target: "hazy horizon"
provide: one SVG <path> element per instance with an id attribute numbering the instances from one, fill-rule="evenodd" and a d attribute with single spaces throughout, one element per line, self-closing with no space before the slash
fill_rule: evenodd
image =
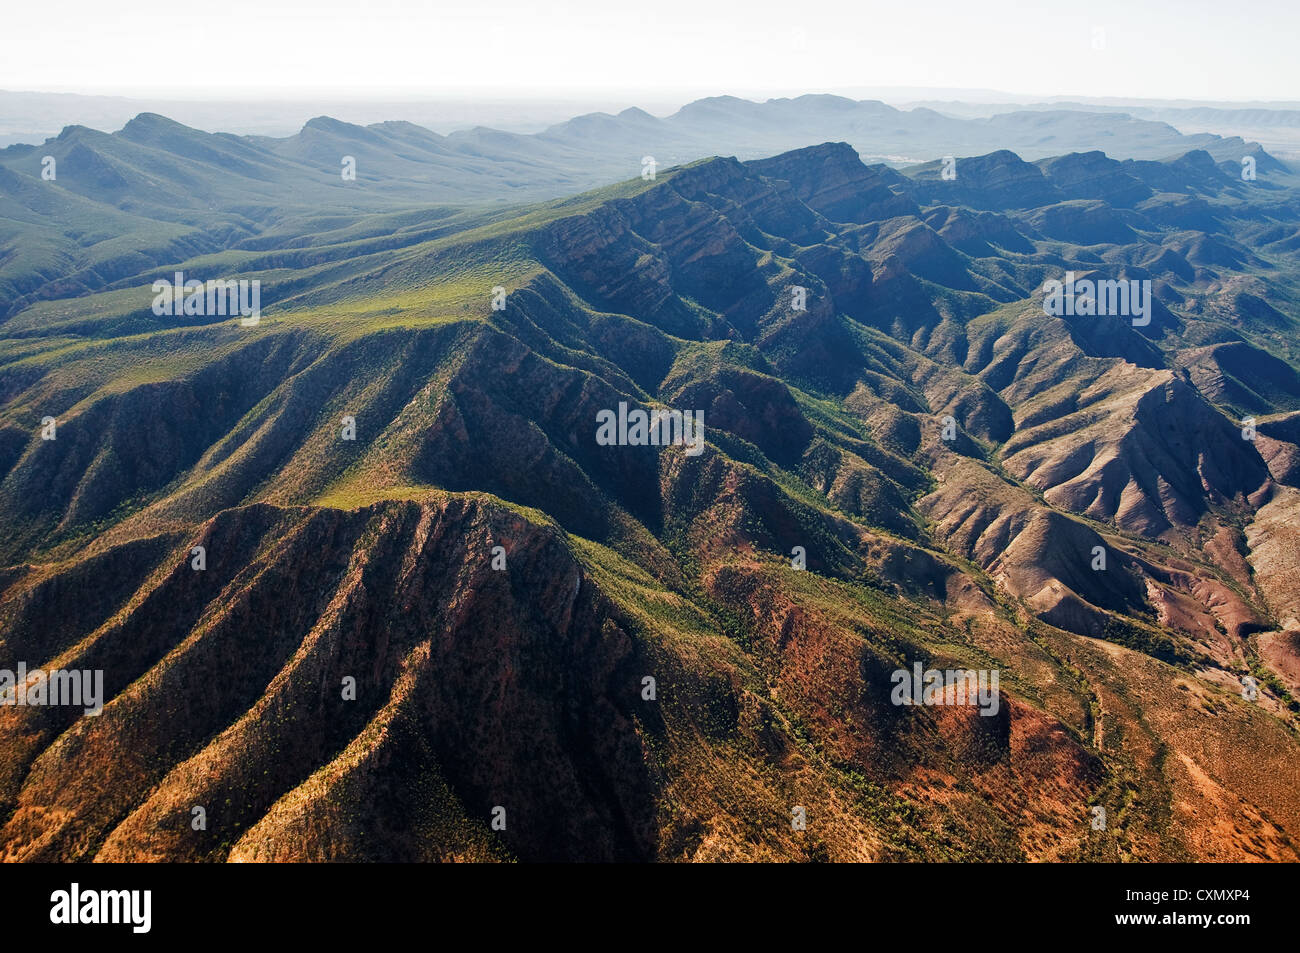
<path id="1" fill-rule="evenodd" d="M 1290 42 L 1300 30 L 1300 8 L 1278 0 L 1254 4 L 1247 15 L 1203 0 L 1181 3 L 1162 0 L 1138 8 L 1121 0 L 1101 0 L 1082 14 L 1072 5 L 1053 1 L 1030 11 L 1013 0 L 991 0 L 974 10 L 956 0 L 934 0 L 921 16 L 909 6 L 810 0 L 793 16 L 776 0 L 754 0 L 740 13 L 714 11 L 683 0 L 665 0 L 651 9 L 576 0 L 546 11 L 515 0 L 487 0 L 467 9 L 416 0 L 379 0 L 361 9 L 343 0 L 324 0 L 309 6 L 289 0 L 206 0 L 179 8 L 159 0 L 144 0 L 127 9 L 101 7 L 86 0 L 68 0 L 54 16 L 46 5 L 11 10 L 0 65 L 0 89 L 136 93 L 152 96 L 262 95 L 291 88 L 305 95 L 426 95 L 435 90 L 519 98 L 578 91 L 588 96 L 641 90 L 695 97 L 702 93 L 885 87 L 1004 90 L 1013 95 L 1231 101 L 1300 100 L 1300 80 Z"/>
<path id="2" fill-rule="evenodd" d="M 1168 124 L 1184 134 L 1211 133 L 1256 141 L 1279 157 L 1300 158 L 1300 137 L 1291 118 L 1300 108 L 1300 102 L 1142 99 L 1130 97 L 1036 96 L 985 89 L 862 86 L 832 89 L 712 90 L 606 90 L 601 93 L 537 88 L 516 96 L 507 91 L 430 90 L 425 92 L 280 89 L 253 93 L 248 90 L 179 91 L 114 95 L 69 92 L 0 90 L 0 148 L 18 144 L 39 145 L 71 126 L 85 126 L 111 134 L 142 113 L 158 113 L 187 126 L 208 132 L 281 138 L 297 134 L 312 117 L 324 116 L 361 126 L 390 121 L 407 121 L 442 134 L 483 127 L 519 134 L 537 134 L 583 114 L 616 114 L 633 107 L 665 120 L 689 103 L 712 97 L 734 97 L 757 102 L 830 94 L 857 101 L 882 101 L 904 113 L 922 106 L 956 119 L 984 118 L 1022 110 L 1069 109 L 1096 112 L 1116 112 Z"/>
<path id="3" fill-rule="evenodd" d="M 295 86 L 183 88 L 165 87 L 24 87 L 0 85 L 0 93 L 130 100 L 166 100 L 189 103 L 263 102 L 312 103 L 330 99 L 342 103 L 411 102 L 500 103 L 624 101 L 628 108 L 646 103 L 673 108 L 704 98 L 729 96 L 757 101 L 815 95 L 839 96 L 857 100 L 879 100 L 894 105 L 946 100 L 995 105 L 1025 105 L 1058 102 L 1126 104 L 1155 103 L 1193 107 L 1217 105 L 1300 108 L 1300 97 L 1184 97 L 1096 95 L 1084 92 L 1055 93 L 959 86 L 874 86 L 737 88 L 729 85 L 715 88 L 680 87 L 587 89 L 574 87 L 390 88 L 317 87 Z"/>

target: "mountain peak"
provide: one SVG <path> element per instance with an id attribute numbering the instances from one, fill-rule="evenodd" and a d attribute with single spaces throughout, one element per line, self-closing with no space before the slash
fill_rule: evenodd
<path id="1" fill-rule="evenodd" d="M 730 95 L 700 98 L 683 106 L 670 118 L 675 119 L 707 119 L 719 115 L 740 117 L 753 115 L 761 112 L 765 105 Z"/>
<path id="2" fill-rule="evenodd" d="M 383 132 L 413 133 L 435 139 L 441 139 L 445 137 L 435 131 L 410 121 L 404 120 L 387 120 L 366 125 L 365 129 Z"/>
<path id="3" fill-rule="evenodd" d="M 327 116 L 322 115 L 309 120 L 304 124 L 303 131 L 310 129 L 336 134 L 353 135 L 366 132 L 365 127 L 350 123 Z"/>
<path id="4" fill-rule="evenodd" d="M 93 128 L 78 124 L 73 124 L 64 127 L 56 137 L 49 141 L 67 142 L 77 138 L 88 136 L 95 137 L 100 137 L 108 135 L 107 134 Z"/>
<path id="5" fill-rule="evenodd" d="M 846 142 L 827 142 L 790 152 L 769 159 L 752 161 L 746 165 L 761 176 L 787 181 L 793 188 L 796 195 L 811 208 L 832 221 L 864 223 L 918 212 L 916 205 L 881 173 L 864 165 L 856 151 Z"/>
<path id="6" fill-rule="evenodd" d="M 822 93 L 824 94 L 805 94 L 787 101 L 798 104 L 826 106 L 843 109 L 853 109 L 860 105 L 859 101 L 838 95 Z M 877 101 L 866 101 L 878 105 L 885 105 Z"/>
<path id="7" fill-rule="evenodd" d="M 646 111 L 638 107 L 630 107 L 623 110 L 617 114 L 617 118 L 629 120 L 658 122 L 658 119 Z"/>
<path id="8" fill-rule="evenodd" d="M 1176 164 L 1203 171 L 1215 171 L 1217 167 L 1213 158 L 1205 149 L 1195 149 L 1185 153 L 1174 160 Z"/>
<path id="9" fill-rule="evenodd" d="M 154 112 L 141 112 L 125 124 L 123 130 L 135 128 L 189 128 L 176 121 Z"/>
<path id="10" fill-rule="evenodd" d="M 127 122 L 117 134 L 121 138 L 137 142 L 157 142 L 170 136 L 206 137 L 208 134 L 156 113 L 142 112 Z"/>
<path id="11" fill-rule="evenodd" d="M 1016 208 L 1032 208 L 1058 201 L 1064 196 L 1047 180 L 1039 166 L 1027 162 L 1014 152 L 1003 148 L 984 155 L 958 158 L 952 168 L 955 178 L 945 178 L 946 163 L 934 161 L 907 169 L 904 173 L 915 182 L 917 200 L 923 204 L 950 204 L 954 200 L 976 209 L 993 210 Z"/>

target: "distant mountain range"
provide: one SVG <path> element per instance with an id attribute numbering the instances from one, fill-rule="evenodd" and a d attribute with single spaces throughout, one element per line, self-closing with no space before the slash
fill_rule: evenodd
<path id="1" fill-rule="evenodd" d="M 531 133 L 477 127 L 450 132 L 445 143 L 457 151 L 470 152 L 487 137 L 510 156 L 531 161 L 554 161 L 563 157 L 550 150 L 576 148 L 601 168 L 610 161 L 626 163 L 626 154 L 653 155 L 662 162 L 680 162 L 724 151 L 742 157 L 765 155 L 812 141 L 848 141 L 863 157 L 902 164 L 948 155 L 970 155 L 1005 148 L 1029 158 L 1101 147 L 1114 157 L 1159 159 L 1194 148 L 1205 148 L 1219 158 L 1242 147 L 1236 140 L 1204 132 L 1187 137 L 1165 123 L 1086 106 L 1044 109 L 1011 107 L 997 116 L 989 116 L 988 107 L 972 106 L 977 122 L 942 114 L 926 107 L 901 110 L 874 100 L 859 101 L 831 95 L 809 95 L 791 99 L 772 99 L 761 103 L 729 96 L 697 100 L 661 120 L 636 107 L 617 113 L 588 113 Z M 185 109 L 211 121 L 230 112 L 229 105 L 205 113 L 193 106 Z M 424 117 L 428 112 L 416 107 L 393 105 L 390 115 L 407 114 Z M 37 94 L 0 93 L 0 116 L 6 103 Z M 96 107 L 82 110 L 92 115 L 120 115 L 124 106 L 118 105 L 115 112 L 104 114 Z M 304 129 L 286 140 L 286 149 L 294 151 L 293 141 L 308 132 Z M 280 151 L 273 143 L 263 142 L 271 151 Z M 570 171 L 581 174 L 581 164 Z"/>
<path id="2" fill-rule="evenodd" d="M 113 134 L 73 125 L 40 146 L 14 145 L 0 151 L 0 315 L 31 298 L 107 287 L 153 265 L 198 253 L 259 246 L 287 227 L 312 242 L 300 225 L 307 218 L 328 232 L 339 215 L 406 213 L 422 208 L 422 229 L 465 208 L 491 210 L 545 200 L 640 175 L 648 156 L 662 169 L 718 153 L 753 159 L 824 140 L 847 141 L 867 160 L 884 156 L 891 164 L 1010 151 L 1029 159 L 1100 148 L 1113 158 L 1157 161 L 1201 149 L 1217 163 L 1237 163 L 1250 154 L 1262 169 L 1282 168 L 1256 144 L 1208 134 L 1185 137 L 1166 124 L 1095 112 L 1022 112 L 980 119 L 952 119 L 929 110 L 900 111 L 878 102 L 859 102 L 829 95 L 758 103 L 726 97 L 696 101 L 665 120 L 639 109 L 579 116 L 532 135 L 480 127 L 442 135 L 407 122 L 382 122 L 363 127 L 319 116 L 291 137 L 275 138 L 202 132 L 155 114 L 140 114 Z M 342 178 L 345 156 L 355 162 L 355 181 Z M 41 180 L 47 157 L 53 160 L 53 181 Z"/>
<path id="3" fill-rule="evenodd" d="M 1242 104 L 1193 104 L 1152 102 L 1056 101 L 1045 103 L 1009 103 L 938 100 L 922 100 L 907 104 L 907 108 L 929 108 L 950 116 L 964 118 L 982 118 L 1006 113 L 1027 111 L 1054 112 L 1062 110 L 1099 112 L 1126 115 L 1138 119 L 1166 123 L 1186 134 L 1213 133 L 1233 135 L 1255 141 L 1278 157 L 1288 161 L 1300 159 L 1300 103 Z"/>
<path id="4" fill-rule="evenodd" d="M 293 135 L 312 116 L 326 114 L 361 126 L 384 121 L 407 121 L 443 134 L 483 126 L 519 133 L 537 133 L 573 117 L 599 111 L 616 114 L 632 103 L 659 117 L 672 117 L 690 98 L 651 91 L 613 92 L 595 98 L 589 93 L 540 92 L 527 98 L 468 94 L 452 90 L 430 91 L 421 96 L 357 98 L 320 95 L 315 100 L 272 91 L 235 100 L 113 96 L 0 90 L 0 146 L 40 143 L 72 124 L 108 131 L 117 130 L 141 113 L 157 113 L 204 131 L 283 137 Z M 837 91 L 839 98 L 886 103 L 904 112 L 925 107 L 956 118 L 977 118 L 1022 111 L 1105 111 L 1170 124 L 1185 134 L 1206 132 L 1254 140 L 1284 158 L 1296 158 L 1293 131 L 1300 113 L 1300 103 L 1284 101 L 1235 102 L 1017 95 L 993 90 L 891 87 L 863 87 Z M 764 103 L 779 93 L 744 98 Z"/>

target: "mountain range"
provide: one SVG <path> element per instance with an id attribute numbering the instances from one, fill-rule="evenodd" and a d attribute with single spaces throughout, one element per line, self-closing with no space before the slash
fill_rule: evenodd
<path id="1" fill-rule="evenodd" d="M 104 672 L 103 714 L 50 706 L 0 707 L 0 856 L 7 860 L 1300 860 L 1300 450 L 1300 180 L 1262 149 L 1212 137 L 1192 144 L 1159 124 L 1124 120 L 1128 146 L 1100 149 L 1117 119 L 1040 116 L 971 123 L 842 101 L 697 102 L 666 122 L 637 111 L 577 119 L 533 137 L 478 131 L 443 137 L 400 122 L 361 128 L 323 119 L 280 141 L 205 133 L 147 114 L 111 135 L 73 127 L 45 146 L 0 152 L 0 567 L 0 666 Z M 206 314 L 159 317 L 153 283 L 188 278 L 259 280 L 263 310 L 256 325 Z M 996 705 L 898 704 L 896 674 L 915 670 L 997 672 Z M 599 441 L 602 413 L 701 412 L 703 449 Z M 1043 288 L 1068 277 L 1150 289 L 1146 316 L 1048 312 Z M 926 161 L 900 168 L 859 155 L 858 138 Z M 621 179 L 582 194 L 502 207 L 591 183 L 585 176 Z M 815 136 L 829 112 L 854 136 Z M 358 160 L 355 183 L 338 177 L 343 154 Z M 43 154 L 56 156 L 57 179 L 38 178 Z"/>
<path id="2" fill-rule="evenodd" d="M 278 242 L 311 243 L 340 225 L 374 234 L 418 233 L 430 238 L 467 218 L 617 182 L 641 173 L 649 156 L 661 168 L 720 153 L 753 159 L 823 140 L 848 140 L 861 154 L 930 160 L 1007 149 L 1031 159 L 1098 148 L 1119 159 L 1161 160 L 1201 149 L 1222 163 L 1255 156 L 1267 170 L 1283 168 L 1256 144 L 1211 135 L 1183 136 L 1168 125 L 1099 113 L 1026 112 L 976 119 L 952 119 L 929 110 L 899 111 L 883 104 L 822 95 L 757 103 L 726 96 L 694 102 L 664 121 L 637 109 L 578 117 L 532 135 L 477 128 L 442 135 L 407 122 L 384 122 L 362 127 L 319 116 L 293 136 L 281 139 L 200 132 L 156 114 L 140 114 L 114 134 L 71 125 L 41 146 L 16 145 L 0 151 L 0 316 L 38 299 L 113 288 L 161 265 L 199 254 L 269 247 Z"/>

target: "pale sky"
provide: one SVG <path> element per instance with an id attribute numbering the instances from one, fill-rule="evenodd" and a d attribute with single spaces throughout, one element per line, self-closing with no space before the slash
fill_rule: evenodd
<path id="1" fill-rule="evenodd" d="M 13 1 L 6 4 L 0 34 L 0 89 L 102 93 L 219 94 L 241 90 L 322 91 L 363 96 L 383 91 L 502 92 L 526 97 L 559 91 L 678 90 L 701 94 L 842 90 L 865 86 L 988 88 L 1023 94 L 1238 100 L 1300 100 L 1300 62 L 1293 46 L 1300 34 L 1300 0 L 918 0 L 884 3 L 873 0 L 553 0 L 131 0 L 123 4 L 94 0 Z"/>

